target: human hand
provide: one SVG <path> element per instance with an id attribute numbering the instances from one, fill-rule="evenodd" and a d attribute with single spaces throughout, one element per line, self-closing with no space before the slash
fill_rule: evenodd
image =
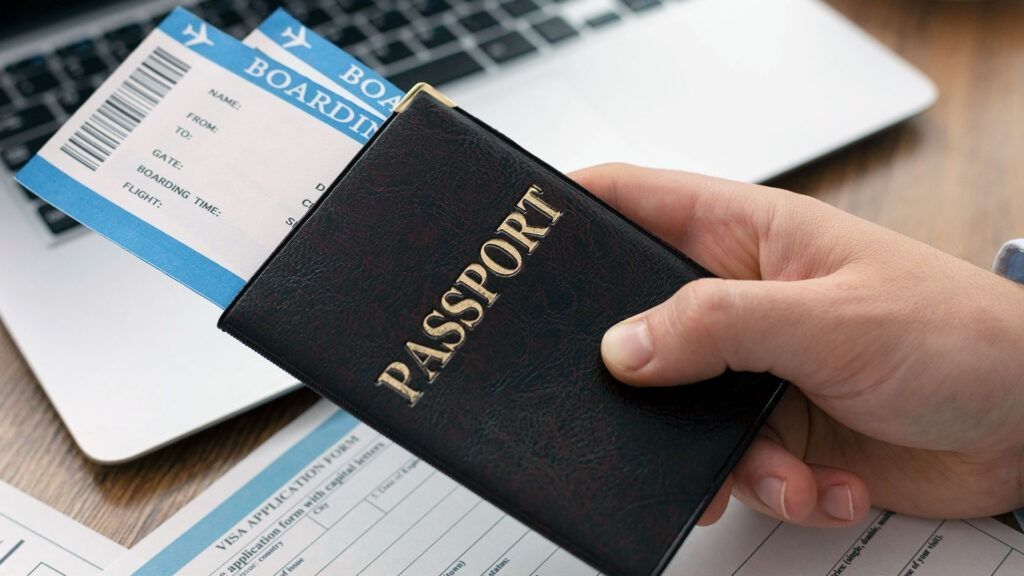
<path id="1" fill-rule="evenodd" d="M 671 299 L 608 330 L 601 345 L 605 363 L 618 380 L 638 386 L 666 386 L 702 381 L 726 370 L 770 372 L 793 384 L 701 520 L 707 525 L 725 512 L 730 492 L 755 510 L 792 523 L 813 526 L 844 526 L 861 520 L 871 505 L 909 514 L 936 517 L 973 517 L 1005 512 L 1024 504 L 1024 289 L 985 270 L 817 201 L 786 191 L 679 172 L 651 170 L 627 165 L 603 165 L 573 173 L 573 178 L 627 217 L 725 279 L 704 279 L 685 285 Z"/>

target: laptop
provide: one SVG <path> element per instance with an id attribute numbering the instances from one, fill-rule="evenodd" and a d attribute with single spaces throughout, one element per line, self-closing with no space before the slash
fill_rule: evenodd
<path id="1" fill-rule="evenodd" d="M 280 3 L 312 29 L 369 63 L 403 88 L 421 80 L 435 84 L 466 109 L 564 171 L 608 160 L 688 170 L 759 182 L 923 111 L 936 99 L 935 86 L 924 76 L 818 0 L 282 0 L 209 0 L 186 7 L 240 38 Z M 17 0 L 5 2 L 0 33 L 0 129 L 0 316 L 83 453 L 101 463 L 130 460 L 295 388 L 296 382 L 215 328 L 219 310 L 113 244 L 97 236 L 17 186 L 11 177 L 175 3 L 164 1 Z"/>

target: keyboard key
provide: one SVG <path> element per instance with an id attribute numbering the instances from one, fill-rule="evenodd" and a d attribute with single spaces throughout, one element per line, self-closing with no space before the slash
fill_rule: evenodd
<path id="1" fill-rule="evenodd" d="M 38 104 L 27 108 L 17 109 L 4 114 L 0 114 L 0 142 L 24 132 L 55 120 L 54 116 L 46 106 L 45 104 Z"/>
<path id="2" fill-rule="evenodd" d="M 593 28 L 598 28 L 621 20 L 621 17 L 617 14 L 613 12 L 609 12 L 590 18 L 586 21 L 588 25 Z"/>
<path id="3" fill-rule="evenodd" d="M 65 112 L 70 116 L 78 109 L 93 92 L 94 87 L 87 85 L 82 85 L 84 86 L 64 88 L 57 93 L 57 102 Z"/>
<path id="4" fill-rule="evenodd" d="M 217 25 L 223 28 L 231 28 L 243 25 L 246 23 L 242 14 L 233 8 L 219 13 L 216 19 Z"/>
<path id="5" fill-rule="evenodd" d="M 542 37 L 550 43 L 554 44 L 578 35 L 578 32 L 569 25 L 565 20 L 560 17 L 554 17 L 545 21 L 536 24 L 534 28 Z"/>
<path id="6" fill-rule="evenodd" d="M 350 14 L 355 13 L 370 7 L 374 4 L 373 0 L 338 0 L 339 7 L 345 12 Z"/>
<path id="7" fill-rule="evenodd" d="M 212 25 L 218 28 L 223 28 L 220 17 L 219 13 L 215 12 L 211 12 L 207 13 L 201 12 L 197 15 L 208 22 Z"/>
<path id="8" fill-rule="evenodd" d="M 104 37 L 107 41 L 113 44 L 118 43 L 122 43 L 126 45 L 137 45 L 145 37 L 145 31 L 141 25 L 132 23 L 113 30 L 105 34 Z"/>
<path id="9" fill-rule="evenodd" d="M 5 145 L 0 152 L 3 162 L 11 171 L 15 171 L 21 168 L 48 141 L 52 134 L 47 134 L 22 143 L 11 145 Z M 58 126 L 54 126 L 54 132 Z"/>
<path id="10" fill-rule="evenodd" d="M 481 44 L 480 47 L 491 59 L 500 64 L 534 51 L 537 49 L 518 32 L 512 32 Z"/>
<path id="11" fill-rule="evenodd" d="M 483 67 L 468 54 L 464 52 L 459 52 L 392 76 L 390 80 L 402 90 L 407 90 L 418 82 L 426 82 L 438 86 L 483 70 Z"/>
<path id="12" fill-rule="evenodd" d="M 233 0 L 204 0 L 198 4 L 198 8 L 197 13 L 204 15 L 219 12 L 233 8 Z"/>
<path id="13" fill-rule="evenodd" d="M 363 45 L 363 46 L 349 50 L 350 55 L 370 68 L 374 68 L 377 64 L 372 57 L 371 49 L 367 46 Z"/>
<path id="14" fill-rule="evenodd" d="M 94 41 L 87 39 L 83 39 L 58 49 L 55 53 L 62 65 L 66 74 L 75 81 L 97 74 L 109 72 L 110 68 L 98 53 L 98 47 Z"/>
<path id="15" fill-rule="evenodd" d="M 92 55 L 84 58 L 68 57 L 63 60 L 64 70 L 69 77 L 74 80 L 79 80 L 92 75 L 109 70 L 108 66 L 98 55 Z"/>
<path id="16" fill-rule="evenodd" d="M 96 43 L 88 39 L 83 39 L 70 44 L 56 50 L 56 54 L 62 59 L 69 58 L 84 58 L 94 56 L 97 52 Z"/>
<path id="17" fill-rule="evenodd" d="M 110 45 L 109 50 L 108 48 L 110 54 L 117 63 L 123 62 L 131 53 L 135 47 L 129 44 L 118 43 Z"/>
<path id="18" fill-rule="evenodd" d="M 405 25 L 409 23 L 408 19 L 400 12 L 396 10 L 390 10 L 370 17 L 371 24 L 381 32 L 386 32 Z"/>
<path id="19" fill-rule="evenodd" d="M 34 200 L 38 198 L 35 194 L 30 191 L 22 186 L 16 183 L 16 187 L 22 191 L 29 200 Z"/>
<path id="20" fill-rule="evenodd" d="M 332 20 L 331 15 L 321 8 L 314 8 L 305 15 L 301 20 L 305 25 L 311 28 L 315 28 Z"/>
<path id="21" fill-rule="evenodd" d="M 314 2 L 310 0 L 282 0 L 282 7 L 293 14 L 300 15 L 309 10 Z"/>
<path id="22" fill-rule="evenodd" d="M 432 49 L 456 40 L 456 36 L 446 27 L 441 24 L 428 30 L 423 30 L 417 33 L 417 39 L 426 47 Z"/>
<path id="23" fill-rule="evenodd" d="M 134 49 L 124 44 L 111 45 L 109 51 L 114 60 L 118 63 L 123 62 L 132 51 Z"/>
<path id="24" fill-rule="evenodd" d="M 20 78 L 14 82 L 16 90 L 24 96 L 29 97 L 37 95 L 59 86 L 59 81 L 49 70 L 32 76 Z"/>
<path id="25" fill-rule="evenodd" d="M 661 0 L 621 0 L 624 5 L 636 12 L 642 11 L 661 5 Z"/>
<path id="26" fill-rule="evenodd" d="M 228 34 L 236 39 L 241 40 L 251 32 L 252 27 L 243 22 L 225 29 L 223 30 Z"/>
<path id="27" fill-rule="evenodd" d="M 163 12 L 155 16 L 150 19 L 149 24 L 151 28 L 155 28 L 159 26 L 162 22 L 169 14 L 169 12 Z"/>
<path id="28" fill-rule="evenodd" d="M 54 234 L 60 234 L 75 228 L 79 226 L 79 223 L 54 207 L 48 204 L 45 204 L 38 207 L 38 212 L 50 230 Z"/>
<path id="29" fill-rule="evenodd" d="M 3 163 L 10 171 L 15 172 L 25 165 L 36 152 L 30 150 L 24 145 L 9 145 L 0 149 L 0 159 L 2 159 Z"/>
<path id="30" fill-rule="evenodd" d="M 260 21 L 282 6 L 283 2 L 279 0 L 248 0 L 244 5 L 244 10 L 251 19 L 255 22 Z"/>
<path id="31" fill-rule="evenodd" d="M 511 15 L 515 17 L 520 17 L 537 10 L 539 7 L 534 0 L 511 0 L 502 4 L 502 8 Z"/>
<path id="32" fill-rule="evenodd" d="M 114 58 L 119 61 L 123 60 L 141 43 L 145 36 L 145 32 L 143 28 L 140 24 L 130 24 L 116 29 L 104 35 L 107 42 L 109 51 Z"/>
<path id="33" fill-rule="evenodd" d="M 8 65 L 5 69 L 9 74 L 16 77 L 31 76 L 44 72 L 48 70 L 45 57 L 38 55 Z"/>
<path id="34" fill-rule="evenodd" d="M 413 55 L 413 51 L 403 42 L 397 40 L 375 50 L 374 49 L 373 55 L 376 60 L 385 65 L 392 64 L 409 57 Z"/>
<path id="35" fill-rule="evenodd" d="M 468 30 L 475 33 L 497 25 L 499 22 L 495 17 L 485 10 L 480 11 L 466 16 L 460 19 L 460 23 Z"/>
<path id="36" fill-rule="evenodd" d="M 199 3 L 196 11 L 198 15 L 215 26 L 222 28 L 228 28 L 244 23 L 244 17 L 238 10 L 233 0 L 207 0 Z M 245 12 L 249 12 L 248 6 Z"/>
<path id="37" fill-rule="evenodd" d="M 432 16 L 451 9 L 451 4 L 446 0 L 413 0 L 413 6 L 418 12 L 424 16 Z"/>
<path id="38" fill-rule="evenodd" d="M 465 52 L 457 52 L 432 61 L 429 63 L 392 76 L 388 79 L 402 90 L 408 90 L 418 82 L 428 82 L 434 86 L 438 86 L 483 71 L 483 67 L 470 55 Z"/>
<path id="39" fill-rule="evenodd" d="M 89 77 L 78 83 L 81 85 L 90 87 L 94 89 L 102 84 L 106 80 L 110 73 L 105 72 Z"/>
<path id="40" fill-rule="evenodd" d="M 360 29 L 355 26 L 346 26 L 329 32 L 324 36 L 333 43 L 343 48 L 346 48 L 359 43 L 368 38 Z"/>

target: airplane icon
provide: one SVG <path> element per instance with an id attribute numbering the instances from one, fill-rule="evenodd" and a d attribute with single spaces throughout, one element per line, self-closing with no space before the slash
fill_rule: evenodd
<path id="1" fill-rule="evenodd" d="M 281 36 L 290 40 L 281 45 L 285 49 L 297 47 L 313 48 L 306 39 L 306 28 L 302 26 L 298 26 L 298 32 L 294 32 L 292 27 L 288 27 L 282 32 Z"/>
<path id="2" fill-rule="evenodd" d="M 205 23 L 200 25 L 198 32 L 191 23 L 187 26 L 182 34 L 191 38 L 184 44 L 188 47 L 199 45 L 208 45 L 213 46 L 214 44 L 208 37 L 208 32 Z"/>

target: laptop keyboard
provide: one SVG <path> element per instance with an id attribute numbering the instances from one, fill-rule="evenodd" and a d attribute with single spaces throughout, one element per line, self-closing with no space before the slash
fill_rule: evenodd
<path id="1" fill-rule="evenodd" d="M 420 80 L 438 86 L 503 66 L 522 57 L 579 37 L 581 27 L 596 31 L 619 22 L 622 14 L 645 11 L 661 4 L 661 0 L 401 0 L 378 2 L 371 0 L 207 0 L 190 7 L 201 17 L 240 39 L 272 11 L 282 5 L 306 25 L 382 73 L 404 91 Z M 20 169 L 107 76 L 167 14 L 162 12 L 144 21 L 119 26 L 96 37 L 81 38 L 49 53 L 35 55 L 6 65 L 0 73 L 0 161 L 13 172 Z M 22 188 L 22 193 L 51 234 L 59 237 L 79 227 L 78 223 Z M 585 3 L 593 13 L 574 26 L 563 15 Z"/>

